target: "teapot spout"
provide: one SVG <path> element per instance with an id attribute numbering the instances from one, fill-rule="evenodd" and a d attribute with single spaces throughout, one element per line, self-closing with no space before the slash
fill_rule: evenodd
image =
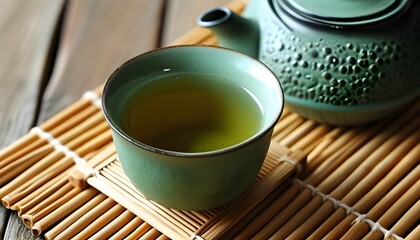
<path id="1" fill-rule="evenodd" d="M 197 17 L 197 25 L 211 29 L 216 36 L 220 45 L 246 54 L 254 58 L 258 58 L 259 42 L 259 30 L 258 23 L 253 20 L 247 19 L 237 14 L 225 7 L 216 7 L 203 12 Z"/>

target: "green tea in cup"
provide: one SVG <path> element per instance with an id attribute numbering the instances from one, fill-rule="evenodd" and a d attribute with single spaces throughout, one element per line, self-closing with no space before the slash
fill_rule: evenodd
<path id="1" fill-rule="evenodd" d="M 281 114 L 283 107 L 283 92 L 276 76 L 272 71 L 259 61 L 246 55 L 225 48 L 195 45 L 197 46 L 177 46 L 159 49 L 142 54 L 126 62 L 111 75 L 104 87 L 102 98 L 104 116 L 112 130 L 113 141 L 124 172 L 139 192 L 147 199 L 168 208 L 187 210 L 203 210 L 218 207 L 233 200 L 246 190 L 257 177 L 268 151 L 273 130 Z"/>
<path id="2" fill-rule="evenodd" d="M 258 132 L 262 123 L 262 111 L 259 106 L 258 99 L 249 91 L 237 85 L 234 81 L 210 75 L 190 74 L 163 74 L 164 76 L 149 80 L 130 96 L 124 109 L 124 127 L 131 136 L 142 143 L 161 149 L 182 152 L 208 152 L 232 146 L 245 140 Z"/>

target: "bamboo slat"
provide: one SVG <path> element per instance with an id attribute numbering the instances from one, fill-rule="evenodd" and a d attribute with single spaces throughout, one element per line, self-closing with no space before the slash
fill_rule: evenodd
<path id="1" fill-rule="evenodd" d="M 53 228 L 45 234 L 45 238 L 48 239 L 53 239 L 55 238 L 66 239 L 73 237 L 65 234 L 67 233 L 75 233 L 74 227 L 71 230 L 70 226 L 73 226 L 74 223 L 86 215 L 92 209 L 101 203 L 107 198 L 104 194 L 100 193 L 101 194 L 98 194 L 88 202 L 74 212 L 68 217 Z M 60 237 L 56 237 L 59 236 L 60 234 Z"/>

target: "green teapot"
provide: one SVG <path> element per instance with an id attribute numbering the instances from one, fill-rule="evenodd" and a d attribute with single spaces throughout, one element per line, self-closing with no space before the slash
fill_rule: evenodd
<path id="1" fill-rule="evenodd" d="M 336 125 L 351 125 L 367 123 L 385 118 L 398 113 L 411 103 L 418 100 L 420 89 L 420 6 L 419 1 L 401 0 L 278 0 L 251 0 L 241 17 L 223 6 L 209 9 L 198 16 L 197 23 L 201 26 L 211 28 L 222 46 L 236 50 L 257 58 L 275 72 L 284 90 L 286 103 L 289 108 L 304 117 L 318 122 Z"/>

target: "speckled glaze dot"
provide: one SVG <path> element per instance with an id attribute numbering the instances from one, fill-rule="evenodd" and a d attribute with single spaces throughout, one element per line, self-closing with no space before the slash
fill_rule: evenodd
<path id="1" fill-rule="evenodd" d="M 359 58 L 364 58 L 362 59 L 367 58 L 368 54 L 367 56 L 367 51 L 364 49 L 362 49 L 359 53 Z"/>
<path id="2" fill-rule="evenodd" d="M 327 59 L 329 62 L 330 63 L 336 65 L 339 63 L 339 59 L 335 56 L 330 55 L 330 56 L 327 57 Z"/>
<path id="3" fill-rule="evenodd" d="M 346 74 L 347 72 L 347 67 L 342 65 L 343 66 L 339 66 L 338 71 L 343 74 Z"/>
<path id="4" fill-rule="evenodd" d="M 332 76 L 331 73 L 327 72 L 323 72 L 322 75 L 323 78 L 327 80 L 330 80 Z"/>
<path id="5" fill-rule="evenodd" d="M 314 50 L 312 50 L 310 54 L 312 58 L 317 58 L 319 55 L 318 51 Z"/>
<path id="6" fill-rule="evenodd" d="M 393 50 L 391 46 L 388 45 L 384 47 L 384 51 L 389 54 L 393 52 Z"/>
<path id="7" fill-rule="evenodd" d="M 370 72 L 374 73 L 378 72 L 378 68 L 377 65 L 373 64 L 371 64 L 368 68 Z"/>
<path id="8" fill-rule="evenodd" d="M 371 51 L 368 51 L 368 57 L 371 59 L 376 59 L 377 56 L 375 52 Z"/>
<path id="9" fill-rule="evenodd" d="M 364 77 L 360 80 L 361 82 L 359 85 L 359 86 L 363 86 L 368 84 L 368 79 L 365 77 Z"/>
<path id="10" fill-rule="evenodd" d="M 360 67 L 364 68 L 368 67 L 368 61 L 365 59 L 358 59 L 357 62 Z"/>
<path id="11" fill-rule="evenodd" d="M 386 75 L 384 72 L 379 72 L 378 75 L 379 78 L 384 79 L 385 79 Z"/>
<path id="12" fill-rule="evenodd" d="M 278 51 L 282 51 L 284 48 L 284 44 L 282 43 L 280 43 L 278 47 Z"/>
<path id="13" fill-rule="evenodd" d="M 304 68 L 307 68 L 309 65 L 310 64 L 306 61 L 300 61 L 300 66 Z"/>
<path id="14" fill-rule="evenodd" d="M 316 94 L 316 90 L 314 88 L 310 88 L 307 90 L 308 98 L 313 99 L 314 98 Z"/>
<path id="15" fill-rule="evenodd" d="M 347 81 L 343 79 L 339 79 L 337 82 L 339 87 L 343 87 L 346 86 L 347 82 Z"/>
<path id="16" fill-rule="evenodd" d="M 352 65 L 355 65 L 357 63 L 357 59 L 356 58 L 352 56 L 348 56 L 347 58 L 347 62 Z"/>
<path id="17" fill-rule="evenodd" d="M 322 50 L 324 53 L 328 55 L 332 53 L 332 49 L 328 47 L 324 47 Z"/>
<path id="18" fill-rule="evenodd" d="M 329 88 L 329 92 L 332 94 L 336 94 L 338 91 L 338 89 L 337 88 L 332 86 L 332 87 Z"/>

